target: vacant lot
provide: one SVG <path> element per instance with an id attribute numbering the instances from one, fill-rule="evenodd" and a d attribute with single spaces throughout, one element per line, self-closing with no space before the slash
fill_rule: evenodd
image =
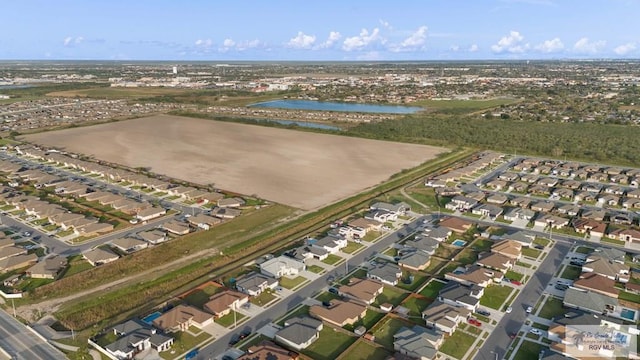
<path id="1" fill-rule="evenodd" d="M 202 184 L 214 184 L 218 188 L 244 194 L 255 194 L 263 198 L 302 209 L 314 209 L 361 191 L 385 180 L 401 170 L 414 167 L 442 153 L 444 148 L 362 139 L 224 122 L 165 115 L 92 126 L 28 135 L 26 140 L 36 143 L 55 147 L 132 167 L 149 167 L 153 172 Z"/>

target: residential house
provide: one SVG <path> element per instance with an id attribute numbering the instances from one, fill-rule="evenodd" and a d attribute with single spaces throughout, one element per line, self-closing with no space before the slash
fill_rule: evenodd
<path id="1" fill-rule="evenodd" d="M 232 208 L 227 207 L 227 208 L 216 207 L 216 208 L 211 209 L 210 214 L 215 217 L 222 219 L 232 219 L 241 215 L 242 211 L 240 209 Z"/>
<path id="2" fill-rule="evenodd" d="M 74 233 L 83 236 L 93 236 L 106 233 L 112 231 L 114 228 L 113 224 L 107 223 L 94 222 L 92 223 L 80 226 L 74 226 Z"/>
<path id="3" fill-rule="evenodd" d="M 392 204 L 387 203 L 383 202 L 378 202 L 370 205 L 370 210 L 383 210 L 395 213 L 399 216 L 403 215 L 411 209 L 409 205 L 403 202 Z"/>
<path id="4" fill-rule="evenodd" d="M 579 279 L 575 280 L 572 286 L 579 289 L 583 290 L 587 290 L 617 299 L 618 298 L 619 290 L 615 286 L 615 281 L 602 275 L 591 272 L 587 272 L 580 275 Z"/>
<path id="5" fill-rule="evenodd" d="M 246 354 L 239 357 L 235 360 L 295 360 L 299 359 L 299 355 L 296 353 L 280 347 L 268 341 L 263 341 L 261 344 L 249 347 Z"/>
<path id="6" fill-rule="evenodd" d="M 308 259 L 316 259 L 321 261 L 327 258 L 329 254 L 329 252 L 323 248 L 319 247 L 307 246 L 306 245 L 289 251 L 284 254 L 289 257 L 290 257 L 302 262 L 306 261 Z"/>
<path id="7" fill-rule="evenodd" d="M 445 205 L 446 208 L 454 211 L 458 210 L 459 211 L 468 211 L 477 205 L 479 201 L 466 196 L 459 195 L 452 198 L 450 202 Z"/>
<path id="8" fill-rule="evenodd" d="M 183 222 L 180 222 L 175 220 L 171 220 L 166 222 L 161 225 L 163 229 L 171 233 L 178 235 L 185 235 L 189 233 L 190 232 L 190 228 L 188 224 Z"/>
<path id="9" fill-rule="evenodd" d="M 104 346 L 104 350 L 117 359 L 133 359 L 139 353 L 148 349 L 152 348 L 159 352 L 168 351 L 173 344 L 174 340 L 172 337 L 159 333 L 155 329 L 144 323 L 138 320 L 129 320 L 124 323 L 119 324 L 113 327 L 114 334 L 118 336 L 117 340 Z"/>
<path id="10" fill-rule="evenodd" d="M 581 208 L 577 205 L 573 204 L 564 204 L 559 206 L 556 210 L 558 213 L 570 216 L 575 216 L 579 213 Z"/>
<path id="11" fill-rule="evenodd" d="M 516 198 L 509 200 L 511 205 L 523 208 L 528 208 L 533 201 L 531 198 L 527 197 L 516 197 Z"/>
<path id="12" fill-rule="evenodd" d="M 392 212 L 385 210 L 371 210 L 366 213 L 365 212 L 364 218 L 370 220 L 376 221 L 382 223 L 393 221 L 396 221 L 398 217 L 398 213 Z"/>
<path id="13" fill-rule="evenodd" d="M 616 249 L 607 249 L 599 248 L 588 256 L 585 263 L 582 267 L 582 272 L 591 272 L 602 275 L 613 280 L 625 283 L 629 281 L 630 275 L 630 267 L 624 263 L 624 252 Z"/>
<path id="14" fill-rule="evenodd" d="M 443 303 L 457 307 L 463 307 L 473 312 L 477 311 L 480 301 L 480 299 L 484 293 L 484 288 L 476 285 L 467 286 L 454 281 L 450 281 L 439 291 L 437 299 Z"/>
<path id="15" fill-rule="evenodd" d="M 540 179 L 535 183 L 538 185 L 544 186 L 548 188 L 551 188 L 557 185 L 558 183 L 558 179 L 549 177 L 545 177 Z"/>
<path id="16" fill-rule="evenodd" d="M 427 228 L 424 230 L 424 234 L 431 238 L 436 240 L 440 242 L 446 241 L 451 234 L 452 234 L 452 230 L 446 227 L 442 226 L 435 226 L 437 227 Z"/>
<path id="17" fill-rule="evenodd" d="M 574 194 L 573 190 L 565 188 L 557 188 L 552 191 L 552 195 L 557 197 L 558 198 L 568 199 L 570 200 L 573 198 Z"/>
<path id="18" fill-rule="evenodd" d="M 477 206 L 472 209 L 472 213 L 483 217 L 487 217 L 491 219 L 495 219 L 504 212 L 502 208 L 495 205 L 489 204 L 482 204 L 478 206 Z"/>
<path id="19" fill-rule="evenodd" d="M 393 335 L 394 345 L 394 350 L 411 358 L 423 360 L 428 360 L 436 358 L 437 353 L 444 340 L 443 334 L 436 331 L 415 325 L 411 328 L 403 327 Z"/>
<path id="20" fill-rule="evenodd" d="M 136 218 L 142 221 L 146 221 L 154 219 L 166 214 L 166 209 L 159 207 L 150 207 L 142 209 L 136 213 Z"/>
<path id="21" fill-rule="evenodd" d="M 380 281 L 385 284 L 393 286 L 397 285 L 399 279 L 402 275 L 402 270 L 395 264 L 386 262 L 369 269 L 367 273 L 367 277 L 376 280 Z"/>
<path id="22" fill-rule="evenodd" d="M 481 191 L 473 191 L 475 192 L 470 192 L 466 194 L 466 197 L 470 198 L 479 202 L 483 201 L 486 197 L 487 195 L 485 192 Z"/>
<path id="23" fill-rule="evenodd" d="M 492 252 L 480 258 L 476 262 L 476 264 L 505 273 L 512 268 L 515 262 L 512 258 L 501 254 L 496 252 Z"/>
<path id="24" fill-rule="evenodd" d="M 121 237 L 123 238 L 118 238 L 112 241 L 111 240 L 111 245 L 117 249 L 125 253 L 130 253 L 141 250 L 147 248 L 149 244 L 145 241 L 136 238 L 128 237 Z"/>
<path id="25" fill-rule="evenodd" d="M 481 287 L 485 287 L 494 282 L 500 282 L 503 277 L 503 273 L 489 270 L 477 264 L 469 265 L 463 269 L 457 269 L 454 271 L 445 274 L 445 279 L 455 281 L 468 286 L 477 285 Z"/>
<path id="26" fill-rule="evenodd" d="M 531 184 L 533 184 L 537 182 L 539 178 L 540 177 L 534 174 L 525 174 L 520 177 L 521 182 L 522 181 Z"/>
<path id="27" fill-rule="evenodd" d="M 603 315 L 615 312 L 618 305 L 618 300 L 614 298 L 589 290 L 584 290 L 572 287 L 571 287 L 566 290 L 563 302 L 564 306 L 597 314 L 603 314 Z"/>
<path id="28" fill-rule="evenodd" d="M 635 222 L 636 216 L 632 214 L 628 213 L 619 213 L 617 214 L 610 214 L 610 221 L 614 223 L 614 224 L 623 225 L 631 225 Z"/>
<path id="29" fill-rule="evenodd" d="M 587 210 L 584 210 L 581 215 L 581 217 L 585 219 L 589 219 L 599 221 L 603 221 L 606 216 L 606 212 L 605 210 L 595 209 L 591 209 Z"/>
<path id="30" fill-rule="evenodd" d="M 535 216 L 536 212 L 531 210 L 517 207 L 512 209 L 504 215 L 504 219 L 507 220 L 511 221 L 522 220 L 530 221 Z"/>
<path id="31" fill-rule="evenodd" d="M 37 254 L 22 254 L 18 255 L 12 256 L 0 259 L 0 273 L 4 273 L 6 272 L 15 270 L 30 266 L 36 263 L 38 259 Z"/>
<path id="32" fill-rule="evenodd" d="M 399 257 L 398 261 L 398 265 L 403 269 L 405 269 L 417 271 L 426 269 L 430 263 L 430 255 L 425 252 L 421 251 L 408 251 Z"/>
<path id="33" fill-rule="evenodd" d="M 425 186 L 427 187 L 438 188 L 442 188 L 446 187 L 447 183 L 446 181 L 437 179 L 429 179 L 425 180 Z"/>
<path id="34" fill-rule="evenodd" d="M 268 289 L 273 290 L 278 286 L 278 280 L 255 272 L 254 271 L 237 279 L 235 285 L 237 290 L 252 296 L 257 296 Z"/>
<path id="35" fill-rule="evenodd" d="M 243 293 L 229 290 L 224 291 L 210 296 L 209 301 L 204 304 L 203 308 L 218 318 L 222 317 L 230 313 L 232 309 L 238 309 L 249 301 L 249 296 Z"/>
<path id="36" fill-rule="evenodd" d="M 576 190 L 579 189 L 582 184 L 580 181 L 573 180 L 571 179 L 567 179 L 569 180 L 564 180 L 561 184 L 561 186 L 572 190 Z"/>
<path id="37" fill-rule="evenodd" d="M 382 223 L 376 220 L 369 219 L 365 218 L 359 218 L 349 222 L 348 225 L 353 228 L 360 228 L 364 230 L 366 234 L 370 231 L 380 231 L 382 226 Z"/>
<path id="38" fill-rule="evenodd" d="M 512 240 L 518 242 L 523 246 L 530 247 L 533 242 L 533 241 L 536 237 L 535 235 L 526 233 L 527 232 L 521 231 L 517 231 L 517 232 L 510 234 L 506 234 L 502 236 L 503 239 L 508 240 Z"/>
<path id="39" fill-rule="evenodd" d="M 583 234 L 590 234 L 591 236 L 595 236 L 602 237 L 606 232 L 607 224 L 601 221 L 592 220 L 590 219 L 583 218 L 579 219 L 576 219 L 573 223 L 576 232 Z"/>
<path id="40" fill-rule="evenodd" d="M 274 340 L 278 343 L 296 350 L 301 350 L 306 348 L 319 338 L 320 331 L 323 329 L 323 322 L 309 317 L 297 317 L 286 322 L 285 327 L 275 333 Z"/>
<path id="41" fill-rule="evenodd" d="M 26 275 L 32 278 L 49 279 L 55 279 L 58 275 L 67 265 L 67 258 L 55 255 L 54 256 L 44 259 L 34 265 L 26 270 Z"/>
<path id="42" fill-rule="evenodd" d="M 522 244 L 520 242 L 513 240 L 501 240 L 491 245 L 491 252 L 494 253 L 500 254 L 509 258 L 513 260 L 519 260 L 521 257 Z"/>
<path id="43" fill-rule="evenodd" d="M 471 311 L 463 307 L 454 306 L 441 302 L 433 302 L 422 312 L 422 316 L 425 321 L 426 326 L 429 328 L 434 328 L 449 335 L 452 335 L 459 323 L 466 321 L 471 313 Z"/>
<path id="44" fill-rule="evenodd" d="M 627 191 L 626 196 L 630 198 L 633 198 L 640 199 L 640 189 L 633 189 L 635 190 Z"/>
<path id="45" fill-rule="evenodd" d="M 502 205 L 506 203 L 509 199 L 506 195 L 502 194 L 493 194 L 489 196 L 488 196 L 486 200 L 487 203 L 492 204 Z"/>
<path id="46" fill-rule="evenodd" d="M 498 179 L 503 180 L 509 182 L 517 181 L 519 179 L 519 175 L 517 173 L 511 172 L 503 172 L 498 175 Z"/>
<path id="47" fill-rule="evenodd" d="M 325 237 L 318 239 L 314 242 L 312 246 L 321 248 L 325 250 L 331 254 L 335 254 L 336 253 L 343 248 L 347 246 L 348 242 L 345 238 L 337 238 L 330 236 L 325 236 Z"/>
<path id="48" fill-rule="evenodd" d="M 597 202 L 602 205 L 605 206 L 618 206 L 620 203 L 620 197 L 614 195 L 608 194 L 604 194 L 604 195 L 597 197 Z"/>
<path id="49" fill-rule="evenodd" d="M 551 212 L 554 208 L 555 204 L 553 202 L 545 201 L 539 201 L 541 202 L 536 202 L 530 205 L 531 210 L 538 212 Z"/>
<path id="50" fill-rule="evenodd" d="M 614 239 L 627 242 L 632 243 L 640 242 L 640 231 L 635 229 L 617 229 L 612 231 L 608 236 Z"/>
<path id="51" fill-rule="evenodd" d="M 191 306 L 181 304 L 164 313 L 152 322 L 153 326 L 167 333 L 187 330 L 192 326 L 201 329 L 209 324 L 213 323 L 213 315 Z"/>
<path id="52" fill-rule="evenodd" d="M 225 198 L 218 200 L 217 205 L 218 207 L 223 208 L 236 208 L 244 206 L 246 203 L 242 198 L 236 197 L 231 197 L 229 198 Z"/>
<path id="53" fill-rule="evenodd" d="M 503 180 L 492 180 L 486 183 L 486 185 L 487 187 L 492 189 L 496 191 L 501 191 L 505 189 L 509 183 L 507 181 Z"/>
<path id="54" fill-rule="evenodd" d="M 167 235 L 165 232 L 158 229 L 153 229 L 151 230 L 145 231 L 137 233 L 138 236 L 151 244 L 155 245 L 163 242 L 167 240 Z"/>
<path id="55" fill-rule="evenodd" d="M 337 290 L 340 294 L 349 298 L 356 302 L 360 302 L 369 305 L 373 303 L 378 295 L 379 295 L 383 292 L 384 288 L 381 282 L 368 279 L 351 278 L 349 284 L 340 286 Z"/>
<path id="56" fill-rule="evenodd" d="M 19 255 L 22 255 L 27 254 L 28 251 L 24 248 L 16 246 L 7 246 L 0 249 L 0 260 Z"/>
<path id="57" fill-rule="evenodd" d="M 102 265 L 116 260 L 120 257 L 118 255 L 107 249 L 99 248 L 94 248 L 82 254 L 85 259 L 93 266 L 97 266 Z"/>
<path id="58" fill-rule="evenodd" d="M 203 214 L 197 214 L 186 219 L 192 226 L 204 229 L 204 230 L 208 230 L 212 227 L 222 222 L 221 219 Z"/>
<path id="59" fill-rule="evenodd" d="M 466 220 L 454 217 L 446 217 L 439 222 L 439 226 L 447 228 L 454 232 L 460 233 L 464 233 L 470 229 L 475 224 Z"/>
<path id="60" fill-rule="evenodd" d="M 546 227 L 550 227 L 556 229 L 558 229 L 567 226 L 569 223 L 569 219 L 568 219 L 550 214 L 539 214 L 537 218 L 533 221 L 536 226 Z"/>
<path id="61" fill-rule="evenodd" d="M 416 236 L 415 240 L 407 240 L 404 244 L 403 253 L 405 249 L 410 250 L 414 249 L 425 253 L 429 255 L 433 255 L 440 244 L 440 241 L 435 239 L 431 237 L 420 237 Z"/>
<path id="62" fill-rule="evenodd" d="M 636 198 L 624 198 L 621 204 L 623 208 L 627 209 L 640 208 L 640 199 Z"/>
<path id="63" fill-rule="evenodd" d="M 261 273 L 263 274 L 277 279 L 283 276 L 294 276 L 298 275 L 302 271 L 304 271 L 306 267 L 304 263 L 285 256 L 280 256 L 275 258 L 270 259 L 264 262 L 259 265 Z"/>
<path id="64" fill-rule="evenodd" d="M 331 306 L 327 307 L 319 305 L 312 305 L 309 310 L 309 314 L 314 317 L 339 327 L 342 327 L 346 325 L 352 325 L 365 316 L 367 311 L 367 307 L 355 302 L 349 301 L 331 300 Z"/>
<path id="65" fill-rule="evenodd" d="M 510 184 L 508 188 L 509 191 L 511 191 L 519 193 L 525 193 L 527 190 L 529 185 L 527 183 L 523 182 L 515 182 L 511 184 Z"/>

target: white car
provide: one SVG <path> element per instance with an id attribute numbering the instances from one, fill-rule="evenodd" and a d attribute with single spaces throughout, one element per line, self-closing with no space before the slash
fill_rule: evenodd
<path id="1" fill-rule="evenodd" d="M 538 336 L 542 335 L 542 333 L 539 329 L 535 328 L 532 328 L 528 331 L 531 333 L 535 335 L 539 335 Z"/>
<path id="2" fill-rule="evenodd" d="M 533 310 L 534 309 L 530 306 L 529 305 L 526 309 L 526 313 L 530 314 Z"/>
<path id="3" fill-rule="evenodd" d="M 512 307 L 510 306 L 509 305 L 506 309 L 506 313 L 511 313 L 512 311 Z"/>

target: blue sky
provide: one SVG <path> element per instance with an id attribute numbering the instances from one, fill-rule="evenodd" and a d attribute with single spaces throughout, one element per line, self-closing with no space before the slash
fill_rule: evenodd
<path id="1" fill-rule="evenodd" d="M 154 0 L 77 0 L 3 1 L 0 28 L 0 59 L 79 59 L 138 60 L 398 60 L 627 58 L 640 58 L 640 0 L 397 0 L 391 1 L 303 0 L 240 0 L 224 1 L 184 0 L 180 1 Z"/>

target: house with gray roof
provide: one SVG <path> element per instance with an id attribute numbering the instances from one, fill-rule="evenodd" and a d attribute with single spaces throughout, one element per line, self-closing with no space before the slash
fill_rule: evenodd
<path id="1" fill-rule="evenodd" d="M 280 256 L 275 258 L 270 259 L 260 264 L 260 269 L 263 274 L 270 276 L 277 279 L 283 276 L 295 276 L 301 271 L 305 270 L 305 266 L 304 262 L 299 261 L 286 256 Z"/>
<path id="2" fill-rule="evenodd" d="M 172 337 L 159 333 L 155 329 L 139 320 L 129 320 L 124 323 L 118 324 L 112 328 L 114 334 L 118 336 L 117 340 L 105 346 L 104 350 L 117 359 L 133 359 L 139 353 L 150 348 L 152 348 L 159 352 L 169 350 L 173 344 L 174 340 Z"/>
<path id="3" fill-rule="evenodd" d="M 385 284 L 393 286 L 397 285 L 398 279 L 402 276 L 402 272 L 399 266 L 395 264 L 386 262 L 386 263 L 376 266 L 368 270 L 367 277 L 372 279 L 377 280 Z"/>
<path id="4" fill-rule="evenodd" d="M 279 282 L 277 279 L 271 278 L 261 274 L 252 272 L 236 280 L 236 284 L 235 285 L 237 290 L 252 296 L 257 296 L 261 294 L 265 290 L 269 289 L 273 290 L 277 287 Z"/>
<path id="5" fill-rule="evenodd" d="M 437 352 L 442 343 L 444 338 L 443 334 L 417 325 L 416 324 L 413 328 L 403 327 L 393 336 L 394 342 L 394 350 L 409 357 L 423 360 L 434 359 Z"/>
<path id="6" fill-rule="evenodd" d="M 579 289 L 571 287 L 565 291 L 565 297 L 563 301 L 564 306 L 597 314 L 612 314 L 617 311 L 618 300 L 592 291 Z"/>
<path id="7" fill-rule="evenodd" d="M 120 257 L 113 252 L 107 249 L 97 248 L 93 249 L 83 253 L 83 257 L 93 266 L 102 265 L 116 260 Z"/>
<path id="8" fill-rule="evenodd" d="M 536 212 L 532 210 L 517 207 L 510 210 L 508 212 L 504 214 L 504 218 L 505 220 L 514 221 L 519 219 L 524 220 L 530 221 L 535 216 Z"/>
<path id="9" fill-rule="evenodd" d="M 163 231 L 158 229 L 151 229 L 153 230 L 144 231 L 137 234 L 139 237 L 148 242 L 151 244 L 158 244 L 163 242 L 167 240 L 167 236 L 166 232 Z"/>
<path id="10" fill-rule="evenodd" d="M 535 235 L 529 234 L 525 232 L 521 231 L 519 231 L 514 233 L 510 234 L 503 235 L 503 239 L 509 240 L 513 240 L 518 242 L 523 246 L 527 246 L 527 247 L 531 246 L 532 243 L 535 238 Z"/>
<path id="11" fill-rule="evenodd" d="M 125 253 L 130 253 L 147 248 L 149 244 L 142 240 L 136 238 L 128 237 L 119 238 L 111 241 L 112 246 L 121 251 Z"/>
<path id="12" fill-rule="evenodd" d="M 452 234 L 452 230 L 448 228 L 441 226 L 437 226 L 432 228 L 428 228 L 424 230 L 424 233 L 430 237 L 440 242 L 446 241 L 451 234 Z"/>
<path id="13" fill-rule="evenodd" d="M 430 255 L 433 255 L 438 247 L 439 247 L 440 243 L 439 241 L 431 237 L 421 237 L 413 240 L 409 240 L 405 242 L 404 246 L 405 248 L 414 249 L 418 250 Z"/>
<path id="14" fill-rule="evenodd" d="M 488 218 L 494 219 L 496 218 L 503 213 L 503 209 L 500 207 L 495 205 L 489 204 L 482 204 L 478 206 L 477 206 L 472 209 L 472 213 L 478 215 L 485 217 L 490 217 Z"/>
<path id="15" fill-rule="evenodd" d="M 397 204 L 392 204 L 384 202 L 376 202 L 370 206 L 370 210 L 383 210 L 395 213 L 398 215 L 403 215 L 411 209 L 409 205 L 403 202 L 395 203 Z"/>
<path id="16" fill-rule="evenodd" d="M 55 255 L 49 258 L 44 259 L 34 265 L 25 271 L 27 275 L 32 278 L 37 278 L 54 279 L 57 277 L 61 270 L 65 268 L 67 264 L 67 258 Z"/>
<path id="17" fill-rule="evenodd" d="M 323 327 L 322 321 L 306 317 L 307 318 L 296 318 L 296 320 L 287 322 L 284 328 L 278 331 L 275 335 L 274 339 L 281 344 L 299 351 L 306 348 L 319 338 L 319 334 Z"/>
<path id="18" fill-rule="evenodd" d="M 425 269 L 429 265 L 430 261 L 430 255 L 422 251 L 417 250 L 415 251 L 410 251 L 400 257 L 398 261 L 398 265 L 403 269 L 415 270 L 416 271 Z"/>
<path id="19" fill-rule="evenodd" d="M 477 285 L 472 285 L 468 286 L 454 281 L 450 281 L 439 291 L 437 299 L 441 302 L 458 307 L 463 307 L 474 312 L 476 311 L 480 303 L 480 299 L 484 293 L 484 288 Z"/>

